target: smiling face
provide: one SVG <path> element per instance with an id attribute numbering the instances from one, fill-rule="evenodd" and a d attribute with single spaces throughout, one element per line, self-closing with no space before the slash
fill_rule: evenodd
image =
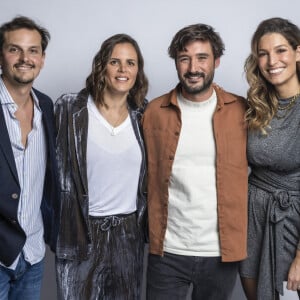
<path id="1" fill-rule="evenodd" d="M 214 71 L 216 67 L 218 67 L 220 60 L 219 58 L 215 60 L 211 45 L 208 41 L 192 41 L 185 46 L 185 50 L 177 53 L 176 62 L 176 66 L 178 74 L 179 79 L 182 87 L 182 93 L 185 98 L 189 100 L 196 101 L 206 100 L 211 94 L 212 90 L 212 84 L 214 76 Z"/>
<path id="2" fill-rule="evenodd" d="M 263 76 L 267 81 L 273 85 L 277 91 L 281 91 L 289 89 L 293 89 L 294 86 L 298 86 L 298 82 L 299 82 L 296 69 L 296 63 L 300 61 L 300 46 L 298 46 L 296 50 L 294 50 L 284 36 L 278 33 L 269 33 L 262 36 L 259 42 L 258 47 L 258 66 Z"/>
<path id="3" fill-rule="evenodd" d="M 41 37 L 38 31 L 25 29 L 20 29 L 12 31 L 6 32 L 4 36 L 5 38 L 0 58 L 0 62 L 2 71 L 2 77 L 7 86 L 24 86 L 29 85 L 31 86 L 34 80 L 38 75 L 44 64 L 44 55 L 41 44 Z"/>
<path id="4" fill-rule="evenodd" d="M 127 95 L 135 83 L 138 71 L 138 59 L 136 51 L 132 44 L 128 43 L 121 43 L 115 45 L 110 58 L 107 65 L 106 72 L 106 91 L 115 94 Z"/>

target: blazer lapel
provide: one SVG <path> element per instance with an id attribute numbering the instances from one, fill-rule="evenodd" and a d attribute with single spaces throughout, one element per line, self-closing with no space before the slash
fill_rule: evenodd
<path id="1" fill-rule="evenodd" d="M 0 106 L 0 146 L 3 154 L 6 159 L 9 166 L 16 181 L 19 182 L 18 177 L 15 161 L 13 153 L 9 136 L 4 116 L 3 110 L 1 104 Z"/>
<path id="2" fill-rule="evenodd" d="M 50 144 L 49 147 L 49 149 L 55 149 L 55 135 L 54 122 L 53 107 L 49 105 L 39 97 L 39 105 L 42 111 L 42 118 L 43 124 L 45 131 L 47 139 L 47 143 Z M 51 117 L 52 115 L 52 119 Z"/>

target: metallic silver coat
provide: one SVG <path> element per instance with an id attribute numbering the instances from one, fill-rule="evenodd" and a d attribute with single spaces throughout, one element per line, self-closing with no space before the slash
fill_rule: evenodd
<path id="1" fill-rule="evenodd" d="M 91 252 L 91 234 L 88 219 L 88 209 L 89 205 L 86 158 L 88 125 L 88 112 L 87 107 L 88 93 L 84 88 L 78 94 L 74 93 L 62 95 L 57 101 L 55 105 L 55 115 L 57 130 L 57 153 L 60 185 L 61 189 L 60 224 L 57 245 L 56 254 L 58 258 L 74 260 L 84 260 L 88 258 Z M 141 149 L 142 155 L 142 160 L 137 199 L 137 222 L 139 227 L 144 231 L 146 237 L 146 187 L 145 178 L 146 174 L 145 151 L 144 145 L 140 130 L 140 120 L 147 102 L 146 99 L 142 108 L 137 108 L 135 104 L 129 98 L 128 103 L 129 112 L 135 134 Z"/>

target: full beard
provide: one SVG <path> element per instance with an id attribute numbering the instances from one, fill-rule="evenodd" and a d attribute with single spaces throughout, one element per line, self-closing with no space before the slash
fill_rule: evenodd
<path id="1" fill-rule="evenodd" d="M 188 73 L 184 74 L 183 78 L 181 77 L 179 77 L 182 88 L 184 89 L 186 93 L 194 95 L 197 94 L 202 93 L 209 89 L 212 83 L 213 83 L 214 73 L 211 73 L 207 75 L 201 72 L 197 72 L 195 73 Z M 196 86 L 192 86 L 188 84 L 185 80 L 185 78 L 189 78 L 191 76 L 198 76 L 203 78 L 203 83 L 200 85 Z"/>

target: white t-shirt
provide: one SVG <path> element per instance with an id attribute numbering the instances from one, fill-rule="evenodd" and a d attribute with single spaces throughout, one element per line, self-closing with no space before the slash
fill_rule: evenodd
<path id="1" fill-rule="evenodd" d="M 171 175 L 169 189 L 168 221 L 164 245 L 164 251 L 180 255 L 203 256 L 220 256 L 220 249 L 218 232 L 217 211 L 216 176 L 216 153 L 212 119 L 216 106 L 217 101 L 215 91 L 208 100 L 203 102 L 195 102 L 184 99 L 180 94 L 178 97 L 178 101 L 181 112 L 182 126 Z"/>

